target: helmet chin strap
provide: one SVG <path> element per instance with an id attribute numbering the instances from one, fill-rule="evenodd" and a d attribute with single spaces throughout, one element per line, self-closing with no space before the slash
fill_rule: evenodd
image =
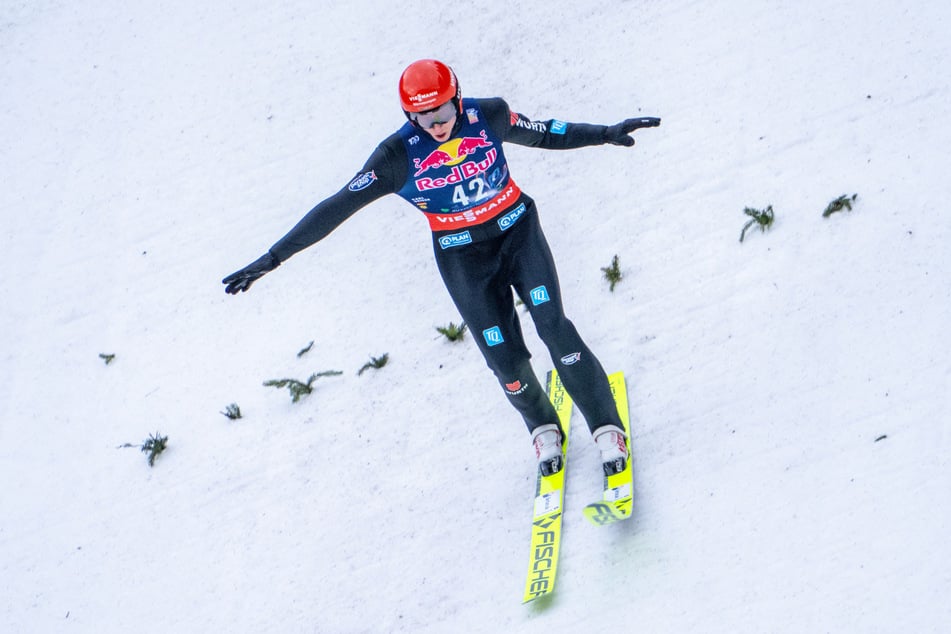
<path id="1" fill-rule="evenodd" d="M 454 136 L 458 133 L 462 126 L 462 114 L 463 112 L 461 100 L 461 95 L 452 99 L 457 102 L 457 113 L 456 117 L 450 137 Z"/>

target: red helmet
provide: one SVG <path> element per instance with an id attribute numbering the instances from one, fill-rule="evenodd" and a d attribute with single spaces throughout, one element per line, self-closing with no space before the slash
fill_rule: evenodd
<path id="1" fill-rule="evenodd" d="M 461 95 L 457 79 L 452 69 L 442 62 L 431 59 L 423 59 L 412 63 L 404 70 L 399 82 L 399 91 L 402 108 L 406 112 L 420 112 L 432 109 L 453 99 L 460 101 Z"/>

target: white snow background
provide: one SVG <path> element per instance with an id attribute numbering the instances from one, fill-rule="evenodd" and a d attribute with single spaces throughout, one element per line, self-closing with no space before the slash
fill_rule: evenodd
<path id="1" fill-rule="evenodd" d="M 951 4 L 844 1 L 447 3 L 360 1 L 343 3 L 5 1 L 0 8 L 0 258 L 0 629 L 4 632 L 951 632 L 951 430 L 949 148 L 951 144 Z M 316 203 L 348 182 L 379 141 L 402 124 L 395 83 L 408 62 L 432 55 L 452 64 L 469 96 L 502 96 L 531 118 L 610 123 L 632 116 L 661 116 L 662 127 L 635 132 L 638 145 L 551 152 L 507 145 L 513 176 L 536 200 L 559 267 L 567 311 L 607 369 L 628 375 L 635 459 L 635 513 L 630 521 L 602 529 L 587 524 L 580 509 L 600 494 L 599 459 L 579 413 L 575 413 L 559 575 L 553 599 L 523 606 L 535 466 L 528 435 L 470 340 L 452 345 L 434 330 L 459 319 L 435 271 L 425 219 L 395 196 L 379 201 L 237 297 L 226 296 L 219 279 L 257 258 Z M 298 403 L 263 381 L 338 369 Z M 773 206 L 773 229 L 738 240 L 746 208 Z M 138 446 L 155 432 L 169 439 L 152 468 Z M 542 376 L 552 363 L 526 320 L 536 371 Z M 612 294 L 601 273 L 617 253 L 624 278 Z M 854 209 L 822 217 L 833 198 L 855 195 Z M 357 376 L 363 363 L 386 352 L 390 363 Z M 220 413 L 234 402 L 245 416 L 232 422 Z"/>

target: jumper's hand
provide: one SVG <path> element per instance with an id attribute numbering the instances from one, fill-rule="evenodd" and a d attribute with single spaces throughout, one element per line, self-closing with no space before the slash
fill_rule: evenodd
<path id="1" fill-rule="evenodd" d="M 268 252 L 249 265 L 238 271 L 224 278 L 222 283 L 227 285 L 225 291 L 230 294 L 234 294 L 247 291 L 253 283 L 262 276 L 278 267 L 280 263 L 270 252 Z"/>
<path id="2" fill-rule="evenodd" d="M 632 146 L 636 143 L 630 133 L 639 128 L 652 127 L 656 127 L 660 125 L 662 119 L 655 117 L 641 117 L 639 118 L 632 118 L 606 128 L 604 135 L 605 142 L 625 146 Z"/>

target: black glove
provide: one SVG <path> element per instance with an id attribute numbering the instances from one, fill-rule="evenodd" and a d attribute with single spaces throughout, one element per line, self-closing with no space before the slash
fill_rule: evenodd
<path id="1" fill-rule="evenodd" d="M 253 283 L 255 281 L 267 273 L 277 268 L 280 264 L 279 260 L 274 256 L 269 251 L 261 257 L 249 265 L 238 271 L 224 278 L 222 283 L 227 285 L 225 291 L 230 294 L 247 291 Z"/>
<path id="2" fill-rule="evenodd" d="M 642 117 L 627 119 L 620 123 L 607 127 L 604 133 L 604 138 L 605 142 L 624 146 L 633 146 L 635 142 L 629 134 L 633 131 L 639 128 L 652 127 L 656 127 L 660 125 L 662 119 L 654 117 Z"/>

